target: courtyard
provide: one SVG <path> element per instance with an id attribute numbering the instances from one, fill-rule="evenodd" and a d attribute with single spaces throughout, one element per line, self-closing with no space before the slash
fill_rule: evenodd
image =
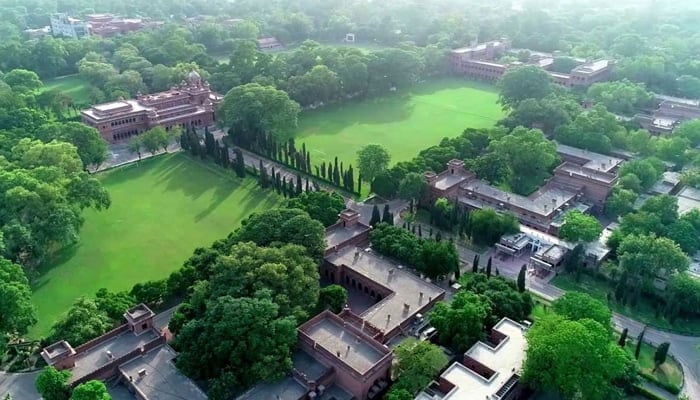
<path id="1" fill-rule="evenodd" d="M 78 243 L 60 252 L 40 269 L 40 276 L 34 283 L 33 301 L 38 311 L 38 323 L 30 330 L 30 337 L 37 338 L 47 334 L 52 324 L 67 310 L 78 296 L 91 295 L 103 287 L 113 291 L 129 290 L 135 283 L 164 278 L 182 265 L 196 247 L 207 246 L 235 229 L 243 218 L 252 212 L 268 209 L 278 204 L 281 198 L 272 191 L 261 191 L 254 180 L 236 178 L 232 171 L 225 171 L 214 165 L 195 160 L 183 153 L 157 157 L 100 174 L 99 177 L 110 194 L 112 202 L 110 209 L 100 212 L 89 210 L 84 213 L 85 220 Z"/>
<path id="2" fill-rule="evenodd" d="M 417 155 L 419 151 L 439 143 L 442 138 L 458 136 L 466 127 L 481 128 L 494 126 L 504 115 L 497 102 L 498 94 L 495 86 L 453 78 L 448 78 L 425 82 L 403 92 L 364 101 L 344 103 L 317 110 L 305 111 L 299 117 L 299 127 L 295 138 L 298 148 L 304 143 L 311 154 L 312 164 L 319 164 L 323 161 L 332 162 L 336 156 L 346 164 L 356 164 L 356 152 L 366 144 L 375 143 L 385 146 L 391 155 L 391 163 L 409 160 Z"/>

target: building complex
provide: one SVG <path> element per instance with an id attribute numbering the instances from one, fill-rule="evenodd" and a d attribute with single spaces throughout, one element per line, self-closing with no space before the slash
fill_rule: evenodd
<path id="1" fill-rule="evenodd" d="M 671 134 L 678 125 L 685 121 L 700 118 L 700 101 L 660 95 L 655 96 L 657 104 L 656 108 L 646 113 L 642 113 L 635 115 L 634 119 L 645 129 L 653 134 L 660 135 L 666 135 Z"/>
<path id="2" fill-rule="evenodd" d="M 202 79 L 197 72 L 192 71 L 189 75 L 187 80 L 167 91 L 148 95 L 138 95 L 136 99 L 120 100 L 114 102 L 96 105 L 81 111 L 82 122 L 97 129 L 105 140 L 111 143 L 120 142 L 154 127 L 163 126 L 168 130 L 175 126 L 188 127 L 203 127 L 212 124 L 215 120 L 216 106 L 222 101 L 222 96 L 212 91 L 208 83 Z"/>
<path id="3" fill-rule="evenodd" d="M 64 13 L 56 13 L 51 15 L 50 20 L 50 27 L 52 35 L 56 37 L 79 39 L 93 35 L 101 37 L 110 37 L 121 34 L 137 31 L 143 29 L 162 25 L 162 22 L 141 18 L 124 18 L 109 14 L 90 14 L 85 16 L 85 20 L 74 18 Z M 34 32 L 26 32 L 31 35 Z"/>
<path id="4" fill-rule="evenodd" d="M 71 17 L 64 13 L 51 14 L 50 21 L 50 27 L 52 35 L 56 37 L 79 39 L 90 36 L 89 25 L 84 21 Z"/>
<path id="5" fill-rule="evenodd" d="M 554 62 L 554 55 L 547 53 L 527 51 L 529 55 L 528 60 L 503 63 L 498 60 L 509 54 L 517 54 L 523 51 L 511 49 L 508 40 L 496 40 L 457 49 L 450 51 L 449 62 L 454 73 L 484 80 L 492 81 L 500 79 L 508 69 L 524 65 L 535 65 L 547 71 L 555 82 L 566 87 L 583 87 L 609 79 L 615 62 L 607 59 L 593 60 L 574 59 L 579 64 L 567 73 L 561 73 L 549 71 Z"/>
<path id="6" fill-rule="evenodd" d="M 429 171 L 425 174 L 429 187 L 428 201 L 432 203 L 438 198 L 446 198 L 467 209 L 493 208 L 498 211 L 513 213 L 523 225 L 557 236 L 561 222 L 561 218 L 566 211 L 575 208 L 584 212 L 602 210 L 606 199 L 618 181 L 617 171 L 622 162 L 621 159 L 579 149 L 569 146 L 557 144 L 557 152 L 563 161 L 554 171 L 554 175 L 538 190 L 529 196 L 523 196 L 505 191 L 477 178 L 474 173 L 466 169 L 462 160 L 452 160 L 447 163 L 447 169 L 438 174 Z"/>
<path id="7" fill-rule="evenodd" d="M 522 390 L 520 383 L 520 376 L 527 346 L 525 334 L 527 328 L 519 323 L 507 318 L 502 318 L 492 329 L 485 342 L 478 342 L 467 351 L 460 362 L 455 362 L 443 372 L 438 381 L 434 382 L 417 396 L 415 400 L 454 400 L 473 399 L 510 400 L 519 398 Z"/>
<path id="8" fill-rule="evenodd" d="M 379 399 L 389 385 L 393 351 L 386 345 L 393 339 L 408 332 L 418 319 L 445 295 L 444 290 L 408 271 L 403 267 L 364 248 L 369 242 L 370 227 L 360 222 L 360 214 L 352 210 L 345 210 L 340 215 L 339 222 L 326 230 L 327 245 L 325 259 L 320 271 L 323 281 L 344 286 L 349 292 L 349 303 L 339 315 L 326 311 L 314 317 L 298 328 L 299 348 L 293 356 L 294 369 L 282 380 L 264 383 L 239 396 L 238 400 L 270 399 L 283 400 L 317 399 L 324 400 Z"/>

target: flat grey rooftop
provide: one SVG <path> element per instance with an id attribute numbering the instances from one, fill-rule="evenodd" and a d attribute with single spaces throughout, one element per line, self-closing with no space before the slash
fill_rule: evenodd
<path id="1" fill-rule="evenodd" d="M 694 209 L 700 209 L 700 190 L 688 187 L 685 187 L 678 195 L 678 210 L 680 215 L 686 214 L 688 212 Z"/>
<path id="2" fill-rule="evenodd" d="M 574 175 L 584 177 L 606 183 L 611 183 L 617 178 L 615 174 L 603 171 L 599 169 L 593 168 L 588 168 L 589 163 L 583 166 L 576 165 L 570 162 L 566 162 L 562 164 L 556 169 L 569 174 L 569 176 Z"/>
<path id="3" fill-rule="evenodd" d="M 604 172 L 608 172 L 624 161 L 619 158 L 594 152 L 558 143 L 557 144 L 557 153 L 588 161 L 582 165 L 588 168 Z"/>
<path id="4" fill-rule="evenodd" d="M 121 383 L 116 385 L 107 387 L 108 392 L 112 399 L 113 400 L 134 400 L 135 398 L 134 396 L 124 384 Z"/>
<path id="5" fill-rule="evenodd" d="M 359 257 L 355 259 L 355 248 L 349 247 L 337 253 L 326 256 L 326 260 L 336 265 L 345 265 L 357 273 L 378 284 L 390 289 L 393 293 L 371 307 L 359 316 L 383 331 L 388 332 L 394 329 L 406 320 L 411 318 L 421 308 L 430 302 L 430 299 L 435 299 L 445 292 L 444 290 L 403 269 L 398 265 L 371 252 L 359 251 Z M 409 306 L 408 313 L 405 308 L 405 304 Z"/>
<path id="6" fill-rule="evenodd" d="M 576 194 L 556 187 L 547 187 L 537 192 L 532 197 L 527 197 L 504 191 L 481 180 L 473 180 L 462 186 L 466 190 L 494 200 L 505 205 L 511 205 L 524 210 L 544 216 L 549 216 L 559 207 L 575 198 Z M 491 204 L 491 208 L 497 208 L 498 204 Z"/>
<path id="7" fill-rule="evenodd" d="M 292 355 L 292 360 L 294 368 L 311 380 L 319 380 L 324 374 L 328 372 L 329 368 L 320 363 L 305 352 L 301 350 L 297 350 Z"/>
<path id="8" fill-rule="evenodd" d="M 326 249 L 330 249 L 355 237 L 370 229 L 364 225 L 357 224 L 350 227 L 345 227 L 341 225 L 336 225 L 327 229 L 326 232 Z"/>
<path id="9" fill-rule="evenodd" d="M 316 323 L 305 328 L 304 333 L 310 337 L 316 343 L 334 355 L 340 354 L 339 358 L 346 364 L 361 374 L 363 374 L 370 370 L 385 354 L 381 352 L 376 348 L 371 345 L 363 338 L 355 334 L 347 329 L 337 321 L 329 318 L 324 318 Z"/>
<path id="10" fill-rule="evenodd" d="M 149 400 L 180 400 L 184 398 L 190 400 L 204 400 L 208 397 L 188 378 L 177 370 L 173 361 L 177 354 L 167 345 L 152 351 L 121 366 L 120 370 L 128 376 L 134 377 L 133 384 L 145 394 Z M 146 376 L 138 377 L 138 370 L 146 369 Z"/>
<path id="11" fill-rule="evenodd" d="M 302 398 L 307 392 L 306 388 L 292 377 L 288 375 L 281 379 L 270 382 L 262 382 L 236 398 L 236 400 L 257 400 L 261 399 L 282 400 L 297 400 Z"/>
<path id="12" fill-rule="evenodd" d="M 99 344 L 90 350 L 86 352 L 79 354 L 76 358 L 75 366 L 72 370 L 71 380 L 73 381 L 84 376 L 90 372 L 111 362 L 112 361 L 105 352 L 110 351 L 114 360 L 129 353 L 137 349 L 158 337 L 156 333 L 151 329 L 137 336 L 128 331 Z"/>
<path id="13" fill-rule="evenodd" d="M 441 190 L 445 190 L 450 188 L 466 180 L 468 178 L 463 175 L 453 174 L 445 173 L 447 174 L 438 175 L 438 178 L 434 184 L 435 188 Z"/>

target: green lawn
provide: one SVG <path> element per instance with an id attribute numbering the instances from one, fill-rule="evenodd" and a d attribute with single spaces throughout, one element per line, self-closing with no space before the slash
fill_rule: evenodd
<path id="1" fill-rule="evenodd" d="M 663 318 L 663 314 L 657 316 L 652 304 L 646 296 L 642 296 L 636 307 L 625 306 L 613 300 L 609 305 L 612 310 L 654 327 L 679 333 L 695 335 L 700 334 L 700 319 L 687 319 L 680 317 L 672 324 L 667 320 Z M 596 279 L 583 273 L 579 282 L 576 282 L 572 276 L 567 274 L 559 274 L 550 282 L 554 285 L 566 291 L 577 291 L 586 293 L 600 300 L 607 304 L 607 294 L 614 291 L 605 280 Z"/>
<path id="2" fill-rule="evenodd" d="M 50 79 L 44 82 L 44 90 L 58 89 L 73 99 L 74 103 L 83 104 L 90 104 L 89 95 L 90 84 L 86 81 L 77 75 L 69 75 L 67 76 Z"/>
<path id="3" fill-rule="evenodd" d="M 356 153 L 364 144 L 375 143 L 384 145 L 391 155 L 391 164 L 413 158 L 421 150 L 439 143 L 442 138 L 458 136 L 466 127 L 480 128 L 493 126 L 504 114 L 497 103 L 498 94 L 493 86 L 457 79 L 441 79 L 420 84 L 407 91 L 369 100 L 342 104 L 321 109 L 303 112 L 299 118 L 299 128 L 296 136 L 297 148 L 304 142 L 311 153 L 312 164 L 316 164 L 322 161 L 332 161 L 335 156 L 346 163 L 356 164 Z"/>
<path id="4" fill-rule="evenodd" d="M 676 360 L 669 356 L 666 359 L 665 363 L 661 365 L 654 372 L 654 356 L 657 348 L 643 342 L 638 362 L 641 372 L 652 375 L 661 382 L 678 387 L 682 385 L 683 376 L 680 365 Z M 634 356 L 636 345 L 636 341 L 628 340 L 625 349 L 630 355 Z"/>
<path id="5" fill-rule="evenodd" d="M 209 245 L 215 240 L 225 236 L 237 227 L 242 218 L 254 211 L 265 210 L 279 203 L 280 197 L 272 192 L 259 190 L 252 179 L 241 180 L 213 165 L 205 164 L 184 154 L 173 154 L 144 161 L 139 165 L 133 165 L 104 173 L 100 177 L 111 196 L 112 204 L 109 210 L 101 212 L 87 211 L 78 244 L 60 253 L 57 258 L 43 268 L 43 274 L 34 284 L 34 302 L 37 306 L 39 323 L 31 329 L 30 336 L 37 337 L 46 334 L 54 321 L 81 295 L 92 295 L 103 286 L 116 291 L 129 289 L 137 282 L 163 278 L 180 266 L 196 247 Z"/>

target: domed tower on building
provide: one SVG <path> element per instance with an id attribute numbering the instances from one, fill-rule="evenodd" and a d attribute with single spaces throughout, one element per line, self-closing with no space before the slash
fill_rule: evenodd
<path id="1" fill-rule="evenodd" d="M 188 74 L 187 83 L 192 87 L 201 87 L 202 85 L 202 80 L 201 76 L 197 71 L 193 70 Z"/>

